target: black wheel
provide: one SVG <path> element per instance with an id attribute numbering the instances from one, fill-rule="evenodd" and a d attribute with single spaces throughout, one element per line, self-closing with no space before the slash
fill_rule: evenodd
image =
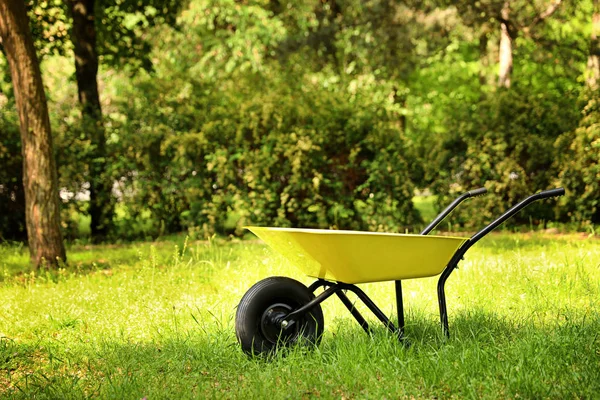
<path id="1" fill-rule="evenodd" d="M 278 347 L 288 346 L 300 342 L 304 342 L 315 345 L 319 343 L 323 332 L 324 322 L 321 308 L 318 303 L 300 319 L 286 329 L 281 328 L 280 323 L 284 316 L 304 305 L 315 297 L 304 284 L 286 277 L 270 277 L 258 282 L 250 288 L 242 298 L 237 309 L 235 323 L 236 335 L 244 352 L 252 355 L 267 354 L 274 352 Z"/>

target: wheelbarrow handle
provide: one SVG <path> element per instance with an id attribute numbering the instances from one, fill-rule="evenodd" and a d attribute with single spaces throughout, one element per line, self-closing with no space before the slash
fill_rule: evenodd
<path id="1" fill-rule="evenodd" d="M 470 238 L 468 242 L 464 246 L 470 247 L 486 235 L 492 231 L 504 222 L 516 214 L 531 203 L 535 201 L 564 195 L 565 191 L 564 188 L 556 188 L 534 194 L 528 197 L 508 210 L 487 226 L 482 229 Z"/>
<path id="2" fill-rule="evenodd" d="M 467 192 L 471 198 L 472 197 L 479 196 L 487 193 L 487 189 L 484 187 L 480 187 L 482 188 L 475 189 L 468 192 Z"/>
<path id="3" fill-rule="evenodd" d="M 561 187 L 560 188 L 552 189 L 537 193 L 537 196 L 542 199 L 554 197 L 563 196 L 565 193 L 565 189 Z"/>
<path id="4" fill-rule="evenodd" d="M 565 188 L 556 188 L 534 194 L 528 197 L 508 210 L 491 223 L 482 229 L 470 238 L 455 252 L 450 261 L 442 273 L 438 281 L 437 289 L 441 323 L 444 333 L 449 337 L 448 317 L 446 304 L 445 289 L 445 284 L 450 275 L 457 266 L 460 261 L 468 250 L 479 240 L 531 203 L 538 200 L 565 195 Z"/>
<path id="5" fill-rule="evenodd" d="M 420 232 L 420 235 L 426 235 L 429 233 L 462 202 L 467 199 L 471 197 L 479 196 L 485 194 L 488 190 L 484 187 L 476 189 L 464 193 L 458 197 L 445 209 L 426 227 Z"/>

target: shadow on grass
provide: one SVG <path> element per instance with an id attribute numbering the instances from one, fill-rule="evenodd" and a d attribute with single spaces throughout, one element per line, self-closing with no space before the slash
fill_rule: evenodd
<path id="1" fill-rule="evenodd" d="M 58 269 L 52 269 L 41 267 L 37 269 L 28 264 L 13 264 L 7 263 L 3 274 L 0 275 L 0 283 L 5 282 L 15 283 L 21 285 L 26 285 L 38 282 L 42 283 L 51 282 L 56 283 L 75 276 L 79 276 L 97 273 L 101 273 L 107 275 L 112 275 L 111 271 L 113 263 L 107 260 L 97 260 L 99 261 L 81 262 L 76 264 L 60 266 Z"/>
<path id="2" fill-rule="evenodd" d="M 201 241 L 189 242 L 185 236 L 175 237 L 170 241 L 152 242 L 143 242 L 128 244 L 81 245 L 70 247 L 67 251 L 68 261 L 55 269 L 42 268 L 36 269 L 30 264 L 28 249 L 22 244 L 0 245 L 0 282 L 13 281 L 17 283 L 29 283 L 34 278 L 56 282 L 66 277 L 99 273 L 111 275 L 113 270 L 126 269 L 131 268 L 136 269 L 145 266 L 158 269 L 189 262 L 192 258 L 197 265 L 200 261 L 198 257 L 204 257 L 210 260 L 229 248 L 230 242 L 213 242 Z"/>
<path id="3" fill-rule="evenodd" d="M 58 269 L 52 269 L 41 267 L 37 270 L 30 263 L 27 247 L 23 245 L 10 245 L 0 246 L 0 282 L 13 280 L 18 283 L 26 283 L 33 278 L 56 282 L 67 276 L 73 276 L 97 273 L 111 274 L 112 268 L 129 267 L 141 264 L 165 265 L 173 259 L 173 250 L 177 248 L 182 249 L 184 241 L 180 242 L 143 243 L 120 245 L 97 245 L 75 246 L 67 250 L 68 262 L 60 265 Z"/>
<path id="4" fill-rule="evenodd" d="M 473 311 L 455 316 L 451 339 L 446 339 L 435 322 L 416 316 L 406 328 L 410 346 L 403 346 L 385 329 L 374 324 L 374 333 L 369 336 L 349 320 L 342 320 L 326 333 L 320 346 L 312 349 L 296 347 L 268 359 L 247 357 L 239 348 L 232 332 L 225 330 L 210 331 L 199 329 L 178 334 L 166 327 L 165 334 L 148 343 L 137 343 L 115 338 L 97 338 L 91 342 L 66 342 L 47 338 L 35 344 L 23 344 L 5 338 L 0 341 L 0 389 L 0 396 L 19 398 L 194 398 L 262 398 L 266 395 L 273 398 L 338 397 L 340 389 L 346 397 L 369 397 L 397 393 L 419 397 L 482 397 L 501 398 L 521 396 L 538 398 L 593 397 L 600 392 L 600 317 L 594 313 L 553 324 L 540 325 L 529 321 L 513 321 L 495 314 Z"/>

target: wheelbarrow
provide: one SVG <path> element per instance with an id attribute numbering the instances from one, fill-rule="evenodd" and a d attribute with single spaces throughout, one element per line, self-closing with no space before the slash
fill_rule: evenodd
<path id="1" fill-rule="evenodd" d="M 266 278 L 253 285 L 243 296 L 238 306 L 235 319 L 236 336 L 244 352 L 253 355 L 273 353 L 279 348 L 301 342 L 319 344 L 324 328 L 324 320 L 320 304 L 335 294 L 365 331 L 370 332 L 369 324 L 346 295 L 347 291 L 353 292 L 383 324 L 402 341 L 405 329 L 402 290 L 402 280 L 440 275 L 437 286 L 440 319 L 443 332 L 449 338 L 449 330 L 445 291 L 445 283 L 465 254 L 473 245 L 508 219 L 534 201 L 564 195 L 564 188 L 552 189 L 531 195 L 508 210 L 495 220 L 469 238 L 427 235 L 462 202 L 469 198 L 485 194 L 486 188 L 479 188 L 460 195 L 426 227 L 418 235 L 352 231 L 263 227 L 246 227 L 273 249 L 316 281 L 307 287 L 294 279 L 278 276 Z M 357 284 L 384 281 L 394 281 L 395 287 L 398 326 L 393 323 Z M 325 289 L 315 297 L 318 288 Z"/>

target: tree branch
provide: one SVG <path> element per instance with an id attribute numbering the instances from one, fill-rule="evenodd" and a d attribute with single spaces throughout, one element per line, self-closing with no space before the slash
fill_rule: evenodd
<path id="1" fill-rule="evenodd" d="M 543 21 L 549 17 L 558 9 L 562 2 L 562 0 L 556 0 L 551 4 L 549 5 L 547 9 L 536 16 L 529 25 L 523 28 L 524 33 L 529 35 L 530 30 Z"/>
<path id="2" fill-rule="evenodd" d="M 506 27 L 509 36 L 511 40 L 515 40 L 519 33 L 520 27 L 514 24 L 510 18 L 511 10 L 511 5 L 509 0 L 506 0 L 504 3 L 502 8 L 499 12 L 495 19 Z"/>

